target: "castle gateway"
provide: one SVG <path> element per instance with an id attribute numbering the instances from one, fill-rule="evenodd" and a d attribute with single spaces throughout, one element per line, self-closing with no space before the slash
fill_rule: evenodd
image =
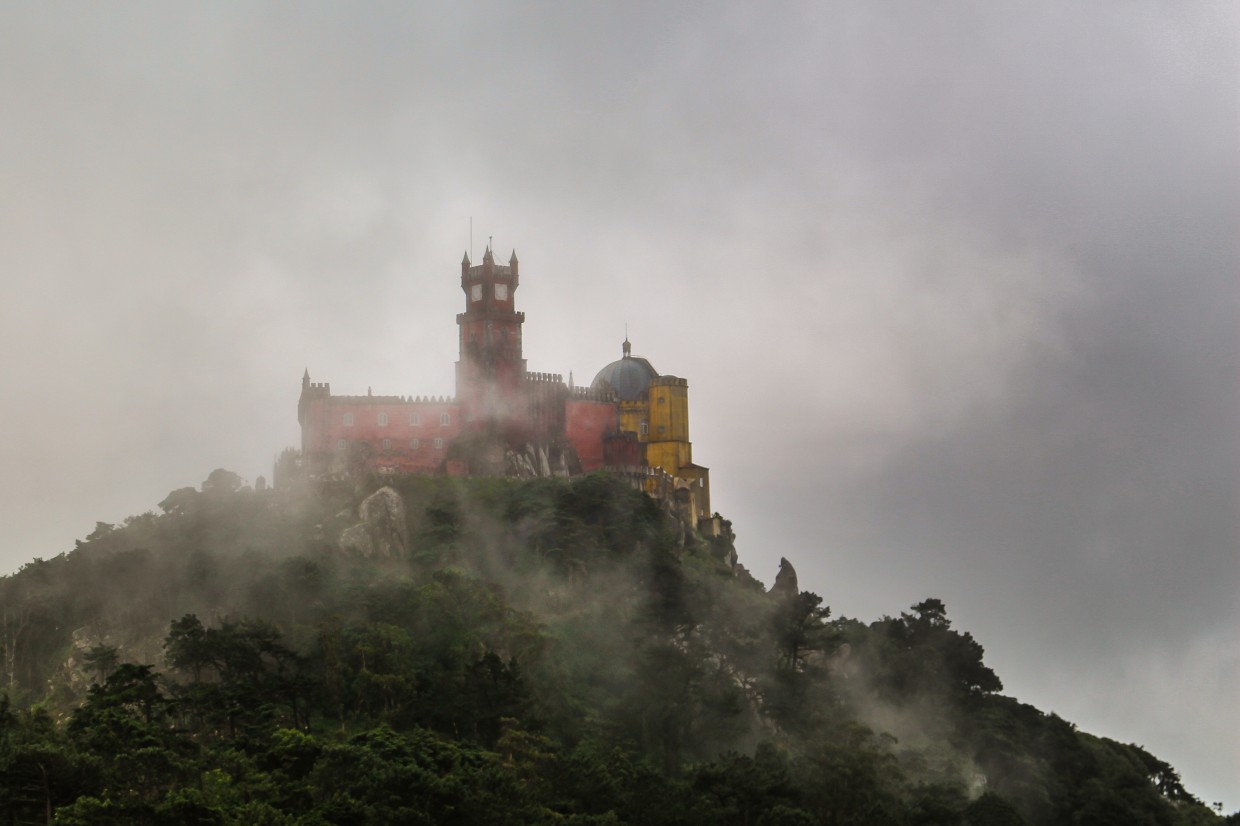
<path id="1" fill-rule="evenodd" d="M 515 309 L 515 294 L 519 284 L 519 264 L 514 250 L 507 265 L 497 264 L 489 247 L 480 265 L 472 265 L 467 254 L 460 265 L 465 308 L 457 317 L 459 344 L 455 397 L 388 395 L 332 395 L 330 384 L 313 382 L 306 370 L 297 409 L 302 438 L 298 474 L 311 479 L 335 478 L 354 473 L 482 475 L 568 475 L 605 469 L 637 479 L 646 491 L 670 502 L 692 525 L 710 517 L 709 470 L 692 462 L 686 379 L 658 373 L 646 359 L 632 355 L 629 340 L 624 340 L 621 358 L 601 368 L 588 388 L 567 385 L 559 374 L 528 372 L 522 350 L 523 313 Z M 277 466 L 277 480 L 290 471 Z"/>

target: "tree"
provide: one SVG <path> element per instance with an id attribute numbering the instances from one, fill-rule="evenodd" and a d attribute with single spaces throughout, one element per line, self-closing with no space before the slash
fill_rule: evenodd
<path id="1" fill-rule="evenodd" d="M 234 472 L 221 468 L 217 468 L 211 472 L 201 486 L 203 493 L 216 494 L 222 494 L 233 493 L 239 490 L 244 484 L 243 478 Z"/>
<path id="2" fill-rule="evenodd" d="M 1002 682 L 994 672 L 983 663 L 984 648 L 969 634 L 953 631 L 943 601 L 932 598 L 912 606 L 912 613 L 901 613 L 899 618 L 886 617 L 872 624 L 862 639 L 863 656 L 882 693 L 892 700 L 904 702 L 916 695 L 938 693 L 959 698 L 1002 690 Z"/>
<path id="3" fill-rule="evenodd" d="M 827 606 L 822 605 L 822 598 L 812 592 L 805 591 L 780 600 L 772 616 L 772 623 L 778 660 L 781 667 L 791 671 L 800 671 L 804 668 L 806 654 L 811 651 L 822 651 L 831 645 L 834 638 L 833 631 L 827 622 L 831 609 Z"/>
<path id="4" fill-rule="evenodd" d="M 174 515 L 181 515 L 192 512 L 192 508 L 197 504 L 199 492 L 192 487 L 183 487 L 172 491 L 157 505 L 165 514 Z M 204 481 L 204 487 L 208 484 Z"/>
<path id="5" fill-rule="evenodd" d="M 97 683 L 103 683 L 109 674 L 116 668 L 119 660 L 118 649 L 114 646 L 110 646 L 103 643 L 99 643 L 91 647 L 83 656 L 84 665 L 93 672 Z"/>

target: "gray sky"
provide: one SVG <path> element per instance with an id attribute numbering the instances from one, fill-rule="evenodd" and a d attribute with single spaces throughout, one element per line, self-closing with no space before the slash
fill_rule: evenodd
<path id="1" fill-rule="evenodd" d="M 742 561 L 769 584 L 783 555 L 837 613 L 869 620 L 935 595 L 983 645 L 1010 693 L 1096 733 L 1143 745 L 1181 770 L 1190 792 L 1240 807 L 1240 587 L 1240 373 L 1238 9 L 1230 3 L 855 2 L 789 4 L 314 4 L 5 4 L 0 10 L 0 356 L 4 527 L 0 571 L 68 550 L 99 521 L 120 521 L 223 465 L 253 480 L 297 434 L 295 410 L 302 368 L 342 393 L 451 394 L 461 250 L 494 245 L 520 254 L 529 367 L 585 380 L 618 355 L 626 321 L 637 354 L 690 381 L 695 460 L 712 468 L 714 505 L 735 522 Z"/>

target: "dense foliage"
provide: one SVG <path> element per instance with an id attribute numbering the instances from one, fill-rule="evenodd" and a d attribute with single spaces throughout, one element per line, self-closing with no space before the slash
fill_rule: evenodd
<path id="1" fill-rule="evenodd" d="M 174 490 L 154 513 L 99 527 L 72 553 L 32 563 L 0 582 L 0 820 L 6 823 L 109 824 L 784 824 L 1178 824 L 1224 822 L 1185 791 L 1173 769 L 1138 747 L 1095 737 L 1007 697 L 973 636 L 953 630 L 942 602 L 934 598 L 872 623 L 834 618 L 816 593 L 769 595 L 733 559 L 732 534 L 706 540 L 674 521 L 649 498 L 604 475 L 527 482 L 412 478 L 394 482 L 405 505 L 404 551 L 370 558 L 342 549 L 340 537 L 355 521 L 364 489 L 251 492 L 233 475 L 217 470 L 199 490 Z"/>

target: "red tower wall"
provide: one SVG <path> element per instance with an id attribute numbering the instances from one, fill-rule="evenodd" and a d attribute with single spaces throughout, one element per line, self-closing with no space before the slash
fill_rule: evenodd
<path id="1" fill-rule="evenodd" d="M 496 264 L 492 251 L 488 248 L 480 265 L 471 265 L 467 255 L 461 264 L 461 286 L 465 300 L 465 311 L 457 315 L 459 330 L 459 359 L 456 366 L 456 394 L 475 427 L 498 425 L 506 429 L 527 427 L 528 423 L 526 388 L 526 362 L 522 355 L 522 329 L 524 314 L 515 310 L 515 292 L 519 284 L 519 265 L 514 252 L 508 265 Z"/>

